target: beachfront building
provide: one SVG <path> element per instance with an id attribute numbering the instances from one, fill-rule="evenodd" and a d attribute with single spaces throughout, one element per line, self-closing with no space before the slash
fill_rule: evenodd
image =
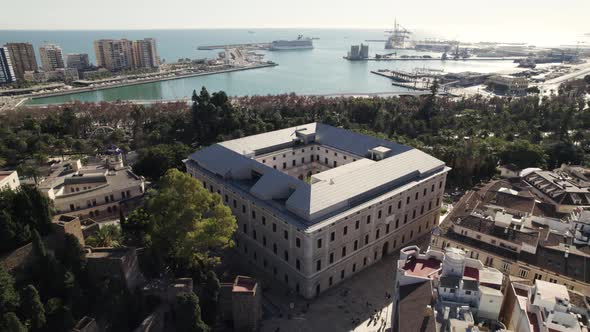
<path id="1" fill-rule="evenodd" d="M 94 41 L 94 48 L 96 57 L 97 65 L 111 71 L 116 71 L 129 70 L 134 68 L 133 46 L 132 41 L 125 39 L 116 40 L 112 39 L 103 39 Z"/>
<path id="2" fill-rule="evenodd" d="M 26 71 L 37 71 L 38 69 L 35 53 L 32 44 L 28 43 L 8 43 L 3 46 L 8 50 L 8 51 L 12 64 L 15 76 L 17 80 L 22 80 Z"/>
<path id="3" fill-rule="evenodd" d="M 8 49 L 4 47 L 0 47 L 0 85 L 4 84 L 8 84 L 16 82 L 16 78 L 11 59 Z"/>
<path id="4" fill-rule="evenodd" d="M 0 191 L 3 190 L 8 190 L 6 189 L 14 190 L 18 189 L 20 186 L 20 182 L 19 180 L 17 171 L 0 171 Z"/>
<path id="5" fill-rule="evenodd" d="M 146 39 L 133 41 L 134 60 L 134 64 L 136 68 L 159 68 L 159 58 L 156 45 L 156 40 L 152 38 L 144 38 Z"/>
<path id="6" fill-rule="evenodd" d="M 410 147 L 318 123 L 310 123 L 303 125 L 219 143 L 197 151 L 185 161 L 188 173 L 200 181 L 208 191 L 219 194 L 237 217 L 238 227 L 236 234 L 237 250 L 252 264 L 264 270 L 306 298 L 311 298 L 380 260 L 384 256 L 431 231 L 438 223 L 446 175 L 449 170 L 442 161 Z"/>
<path id="7" fill-rule="evenodd" d="M 466 251 L 469 257 L 481 260 L 485 264 L 513 276 L 526 280 L 541 280 L 566 286 L 568 289 L 590 294 L 590 211 L 585 210 L 584 200 L 572 211 L 568 213 L 572 198 L 580 197 L 585 200 L 585 195 L 569 192 L 578 190 L 579 186 L 573 186 L 573 182 L 556 179 L 547 180 L 552 177 L 548 173 L 534 171 L 530 174 L 526 170 L 522 172 L 524 178 L 492 181 L 465 195 L 456 205 L 440 226 L 433 233 L 431 244 L 434 248 L 444 249 L 454 247 Z"/>
<path id="8" fill-rule="evenodd" d="M 159 65 L 159 57 L 157 53 L 156 40 L 152 38 L 144 38 L 146 39 L 133 41 L 125 39 L 106 39 L 96 40 L 94 44 L 97 66 L 112 71 L 120 71 L 147 68 L 157 68 Z"/>
<path id="9" fill-rule="evenodd" d="M 431 250 L 421 254 L 418 246 L 409 246 L 400 250 L 400 257 L 397 263 L 395 291 L 392 313 L 392 332 L 419 331 L 468 331 L 479 323 L 485 322 L 489 324 L 498 321 L 503 300 L 503 295 L 500 289 L 503 283 L 503 274 L 495 269 L 485 267 L 481 261 L 467 257 L 464 252 L 458 249 L 452 248 L 444 252 Z"/>
<path id="10" fill-rule="evenodd" d="M 61 49 L 58 45 L 52 44 L 44 44 L 39 49 L 39 53 L 41 61 L 42 69 L 47 72 L 54 71 L 59 68 L 63 68 L 65 67 L 63 58 L 63 54 Z"/>
<path id="11" fill-rule="evenodd" d="M 145 182 L 143 178 L 133 173 L 130 167 L 124 167 L 121 155 L 117 153 L 108 155 L 99 163 L 82 166 L 80 160 L 66 161 L 52 166 L 50 175 L 39 184 L 39 190 L 52 200 L 57 214 L 65 214 L 97 220 L 117 219 L 121 209 L 125 211 L 130 209 L 138 204 L 138 199 L 142 198 L 145 191 Z"/>

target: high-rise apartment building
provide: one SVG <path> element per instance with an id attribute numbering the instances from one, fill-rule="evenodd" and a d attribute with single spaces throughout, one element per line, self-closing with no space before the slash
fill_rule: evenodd
<path id="1" fill-rule="evenodd" d="M 26 71 L 37 71 L 38 67 L 34 50 L 32 44 L 28 43 L 6 43 L 5 46 L 11 59 L 14 72 L 15 76 L 17 80 L 22 80 Z"/>
<path id="2" fill-rule="evenodd" d="M 311 298 L 368 267 L 399 248 L 431 231 L 438 223 L 448 167 L 442 161 L 414 148 L 318 123 L 307 124 L 215 144 L 192 154 L 185 163 L 189 174 L 200 181 L 207 190 L 220 195 L 223 201 L 237 217 L 238 229 L 235 235 L 237 249 L 249 263 L 258 267 L 306 298 Z"/>
<path id="3" fill-rule="evenodd" d="M 156 43 L 155 39 L 151 38 L 145 38 L 147 39 L 133 41 L 134 61 L 136 68 L 157 68 L 159 65 L 159 61 L 157 52 Z"/>
<path id="4" fill-rule="evenodd" d="M 53 44 L 45 44 L 39 48 L 39 53 L 41 61 L 42 69 L 45 71 L 53 71 L 59 68 L 65 68 L 64 63 L 63 56 L 61 48 L 57 45 Z"/>
<path id="5" fill-rule="evenodd" d="M 0 47 L 0 84 L 7 84 L 12 83 L 16 81 L 16 79 L 10 55 L 7 48 Z"/>
<path id="6" fill-rule="evenodd" d="M 116 40 L 110 39 L 102 39 L 94 42 L 94 48 L 98 67 L 102 67 L 112 71 L 119 71 L 133 69 L 135 68 L 133 45 L 132 41 L 125 39 Z"/>

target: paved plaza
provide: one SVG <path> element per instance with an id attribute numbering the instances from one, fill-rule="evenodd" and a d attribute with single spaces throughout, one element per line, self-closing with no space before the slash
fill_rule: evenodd
<path id="1" fill-rule="evenodd" d="M 385 257 L 380 261 L 323 293 L 317 298 L 308 301 L 295 295 L 279 282 L 274 281 L 257 269 L 242 265 L 237 272 L 255 277 L 262 282 L 264 315 L 261 326 L 261 332 L 336 331 L 390 331 L 392 303 L 394 298 L 395 280 L 395 265 L 399 256 L 397 252 Z M 430 239 L 429 235 L 406 245 L 417 244 L 423 250 L 427 249 Z"/>

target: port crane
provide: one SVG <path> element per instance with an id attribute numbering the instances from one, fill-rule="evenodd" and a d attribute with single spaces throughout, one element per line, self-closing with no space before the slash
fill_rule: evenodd
<path id="1" fill-rule="evenodd" d="M 406 48 L 406 40 L 410 38 L 411 31 L 410 31 L 396 22 L 398 21 L 395 18 L 394 23 L 394 30 L 386 30 L 385 32 L 390 34 L 385 44 L 385 49 L 401 49 Z"/>

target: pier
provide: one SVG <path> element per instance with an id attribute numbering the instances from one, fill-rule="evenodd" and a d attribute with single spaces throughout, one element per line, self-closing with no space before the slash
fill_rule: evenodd
<path id="1" fill-rule="evenodd" d="M 439 75 L 439 73 L 419 72 L 421 71 L 412 72 L 408 72 L 396 70 L 380 70 L 376 71 L 371 71 L 371 73 L 384 77 L 388 78 L 392 81 L 392 85 L 409 89 L 417 91 L 425 91 L 429 90 L 431 86 L 434 81 Z"/>
<path id="2" fill-rule="evenodd" d="M 415 56 L 417 57 L 370 57 L 363 60 L 368 61 L 509 61 L 520 60 L 525 59 L 522 57 L 477 57 L 454 59 L 450 58 L 444 59 L 436 57 L 431 57 L 427 58 L 421 57 Z"/>

